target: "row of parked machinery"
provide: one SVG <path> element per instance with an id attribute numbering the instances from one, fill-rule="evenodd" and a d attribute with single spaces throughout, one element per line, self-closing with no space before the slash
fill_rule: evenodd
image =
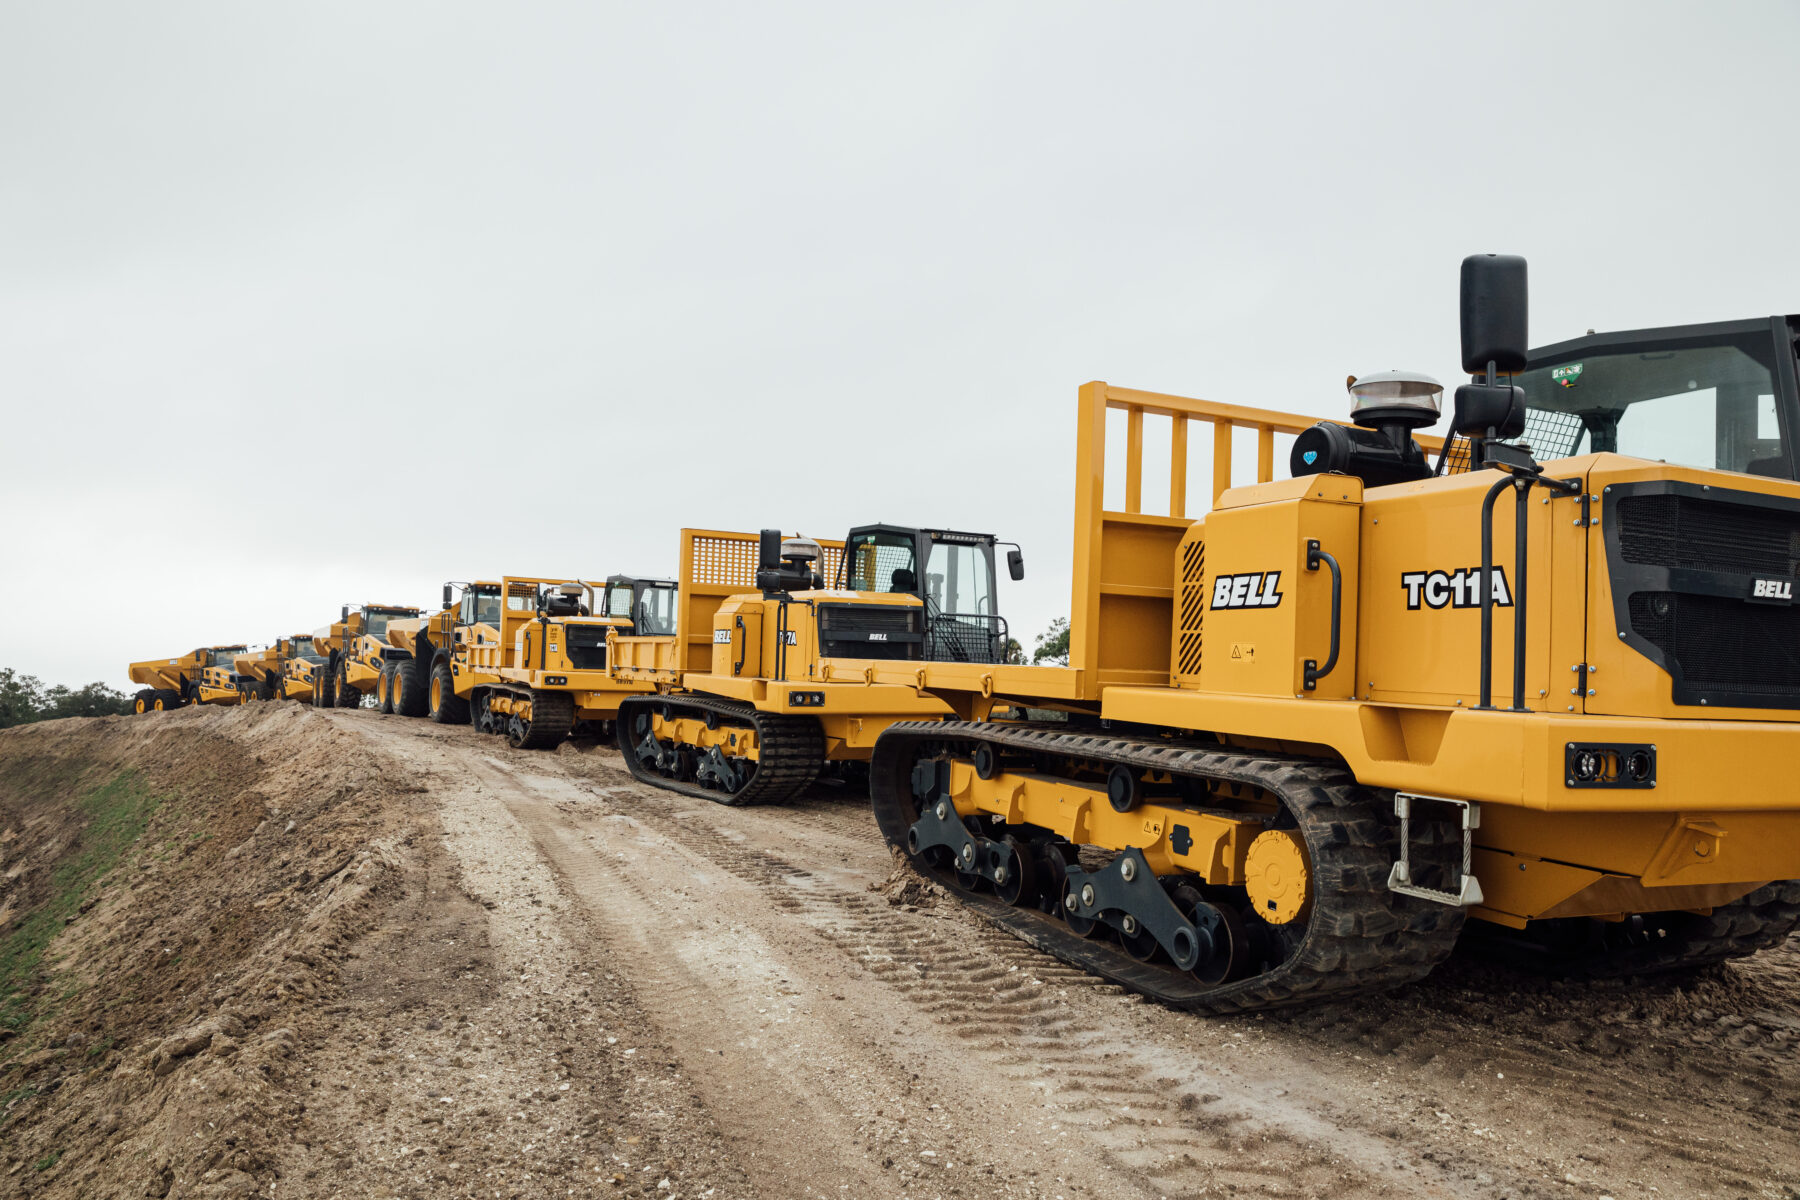
<path id="1" fill-rule="evenodd" d="M 1350 381 L 1350 425 L 1089 383 L 1079 394 L 1070 662 L 1057 668 L 1006 663 L 1007 629 L 996 607 L 998 542 L 989 535 L 873 524 L 836 541 L 684 529 L 677 579 L 514 579 L 446 586 L 441 612 L 366 605 L 316 633 L 253 654 L 236 645 L 132 667 L 148 707 L 283 697 L 467 723 L 530 748 L 586 732 L 612 735 L 632 775 L 651 785 L 736 805 L 794 798 L 829 770 L 866 784 L 886 840 L 982 915 L 1053 954 L 1164 1001 L 1212 1011 L 1255 1009 L 1394 985 L 1424 976 L 1464 937 L 1519 962 L 1589 977 L 1696 968 L 1780 942 L 1800 917 L 1800 608 L 1800 497 L 1794 440 L 1800 427 L 1799 317 L 1589 336 L 1529 351 L 1523 259 L 1477 255 L 1463 263 L 1463 368 L 1447 438 L 1417 433 L 1441 417 L 1441 387 L 1397 371 Z M 1144 507 L 1146 424 L 1167 422 L 1168 511 Z M 1211 427 L 1213 509 L 1187 516 L 1190 434 Z M 1232 488 L 1234 429 L 1255 434 L 1257 482 Z M 1276 435 L 1295 434 L 1288 479 L 1274 478 Z"/>

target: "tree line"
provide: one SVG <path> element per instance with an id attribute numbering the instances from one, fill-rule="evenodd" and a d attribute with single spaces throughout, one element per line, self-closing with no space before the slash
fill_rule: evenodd
<path id="1" fill-rule="evenodd" d="M 19 674 L 10 668 L 0 668 L 0 728 L 65 717 L 119 715 L 130 713 L 134 706 L 131 698 L 98 681 L 75 690 L 60 684 L 47 687 L 36 676 Z"/>

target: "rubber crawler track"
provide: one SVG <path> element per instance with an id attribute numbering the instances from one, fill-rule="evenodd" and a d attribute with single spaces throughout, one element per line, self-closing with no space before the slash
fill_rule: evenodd
<path id="1" fill-rule="evenodd" d="M 567 692 L 499 686 L 484 688 L 486 695 L 508 694 L 516 698 L 528 698 L 532 705 L 532 717 L 527 734 L 519 749 L 544 749 L 557 747 L 568 735 L 574 726 L 576 712 L 573 697 Z"/>
<path id="2" fill-rule="evenodd" d="M 824 734 L 815 718 L 764 713 L 747 704 L 699 695 L 631 697 L 621 702 L 615 725 L 619 748 L 634 779 L 659 788 L 731 806 L 782 802 L 798 797 L 817 781 L 825 758 Z M 753 728 L 758 736 L 759 758 L 750 779 L 736 793 L 702 787 L 698 783 L 674 780 L 643 768 L 636 753 L 635 717 L 640 711 L 663 709 L 697 715 L 714 714 L 730 723 Z"/>
<path id="3" fill-rule="evenodd" d="M 905 854 L 906 832 L 918 815 L 909 780 L 914 762 L 952 743 L 970 747 L 981 740 L 1036 754 L 1118 763 L 1198 777 L 1250 784 L 1276 795 L 1296 819 L 1311 859 L 1316 887 L 1312 913 L 1301 941 L 1283 964 L 1260 974 L 1213 987 L 1168 965 L 1141 964 L 1109 942 L 1079 938 L 1063 923 L 1032 908 L 1011 908 L 991 896 L 961 890 L 952 874 L 915 860 L 912 864 L 984 916 L 1046 952 L 1163 1003 L 1217 1014 L 1266 1009 L 1391 988 L 1421 979 L 1451 952 L 1465 919 L 1461 910 L 1389 893 L 1385 883 L 1397 853 L 1397 828 L 1386 796 L 1357 785 L 1345 769 L 1297 756 L 1239 752 L 1211 743 L 1187 743 L 1072 733 L 1052 727 L 951 721 L 896 723 L 880 736 L 870 771 L 874 813 L 888 844 Z"/>

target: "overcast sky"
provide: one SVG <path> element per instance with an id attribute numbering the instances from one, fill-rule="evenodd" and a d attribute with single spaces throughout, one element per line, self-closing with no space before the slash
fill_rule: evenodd
<path id="1" fill-rule="evenodd" d="M 872 520 L 984 530 L 1025 544 L 1027 582 L 1002 585 L 1002 606 L 1024 642 L 1067 607 L 1076 389 L 1086 379 L 1308 413 L 1344 415 L 1344 376 L 1402 366 L 1455 382 L 1458 260 L 1478 250 L 1530 258 L 1534 342 L 1586 331 L 1800 311 L 1799 157 L 1793 152 L 1800 9 L 1791 3 L 1700 5 L 813 4 L 104 4 L 0 0 L 0 574 L 14 609 L 0 625 L 0 662 L 53 682 L 126 684 L 126 662 L 318 627 L 348 601 L 433 602 L 443 580 L 501 574 L 673 573 L 680 526 L 785 527 L 824 537 Z"/>

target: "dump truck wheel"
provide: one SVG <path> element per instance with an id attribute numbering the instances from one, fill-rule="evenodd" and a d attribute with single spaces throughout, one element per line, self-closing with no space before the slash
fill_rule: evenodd
<path id="1" fill-rule="evenodd" d="M 152 710 L 152 706 L 155 696 L 154 689 L 144 689 L 135 694 L 134 701 L 134 712 L 140 715 Z"/>
<path id="2" fill-rule="evenodd" d="M 438 661 L 432 669 L 427 704 L 430 718 L 436 723 L 465 725 L 470 723 L 470 707 L 467 700 L 458 696 L 454 689 L 454 680 L 450 665 L 447 661 Z"/>
<path id="3" fill-rule="evenodd" d="M 377 681 L 376 694 L 376 709 L 384 715 L 392 715 L 395 711 L 393 703 L 395 664 L 391 662 L 384 662 Z"/>
<path id="4" fill-rule="evenodd" d="M 341 709 L 353 709 L 362 707 L 363 695 L 348 684 L 346 672 L 341 668 L 333 677 L 333 684 L 336 706 Z"/>
<path id="5" fill-rule="evenodd" d="M 423 665 L 415 658 L 398 664 L 395 676 L 394 707 L 398 715 L 415 718 L 426 716 L 428 711 L 427 696 L 428 683 Z"/>

